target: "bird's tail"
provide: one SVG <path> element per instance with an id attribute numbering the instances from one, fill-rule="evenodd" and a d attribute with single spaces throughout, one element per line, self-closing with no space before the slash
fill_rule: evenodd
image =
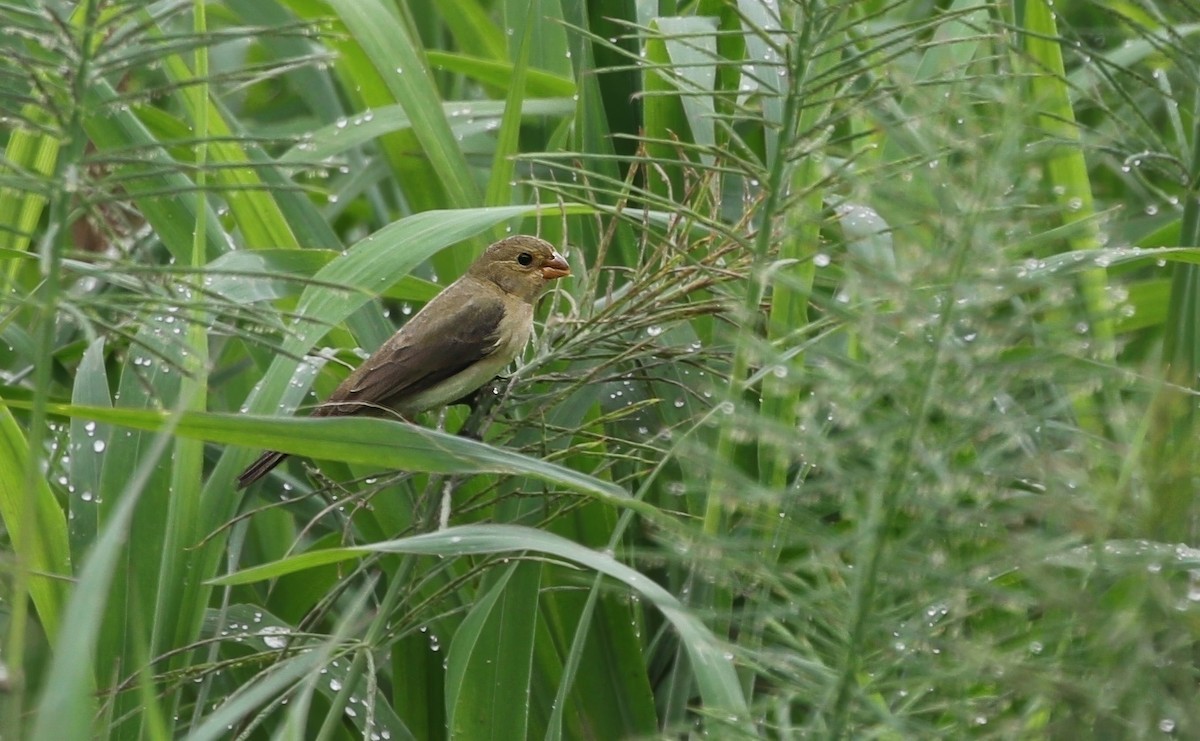
<path id="1" fill-rule="evenodd" d="M 267 474 L 284 460 L 289 454 L 273 451 L 265 452 L 241 473 L 237 479 L 237 489 L 244 489 Z"/>

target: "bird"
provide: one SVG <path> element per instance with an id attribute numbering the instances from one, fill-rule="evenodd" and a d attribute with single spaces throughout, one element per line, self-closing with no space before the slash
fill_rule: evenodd
<path id="1" fill-rule="evenodd" d="M 570 266 L 549 242 L 529 235 L 516 235 L 494 242 L 471 265 L 464 275 L 441 291 L 341 383 L 324 402 L 313 410 L 311 417 L 362 415 L 379 416 L 393 412 L 407 419 L 419 413 L 451 404 L 470 394 L 498 375 L 526 346 L 532 334 L 534 304 L 554 280 L 570 275 Z M 237 490 L 246 488 L 266 475 L 288 456 L 285 452 L 266 451 L 237 477 Z"/>

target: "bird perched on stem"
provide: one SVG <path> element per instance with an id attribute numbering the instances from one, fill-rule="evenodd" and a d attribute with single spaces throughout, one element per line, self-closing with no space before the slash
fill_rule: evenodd
<path id="1" fill-rule="evenodd" d="M 407 418 L 427 410 L 450 404 L 477 390 L 512 362 L 527 344 L 532 332 L 534 304 L 552 281 L 571 274 L 565 259 L 547 242 L 536 237 L 519 235 L 500 240 L 488 247 L 463 276 L 439 293 L 334 390 L 328 399 L 314 410 L 312 416 L 379 415 L 391 411 Z M 287 457 L 286 453 L 267 451 L 238 476 L 237 487 L 244 488 L 261 478 Z"/>

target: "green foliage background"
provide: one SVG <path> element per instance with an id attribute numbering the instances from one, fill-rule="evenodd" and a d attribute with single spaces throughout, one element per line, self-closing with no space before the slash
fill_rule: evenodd
<path id="1" fill-rule="evenodd" d="M 694 0 L 239 0 L 134 2 L 11 0 L 0 5 L 0 733 L 10 738 L 415 738 L 1038 738 L 1195 736 L 1200 574 L 1195 502 L 1200 240 L 1200 8 L 1188 0 Z M 460 405 L 421 421 L 305 419 L 303 413 L 494 238 L 535 232 L 568 251 L 574 274 L 542 302 L 536 342 L 473 409 Z M 298 454 L 263 485 L 236 493 L 233 477 L 263 447 Z"/>

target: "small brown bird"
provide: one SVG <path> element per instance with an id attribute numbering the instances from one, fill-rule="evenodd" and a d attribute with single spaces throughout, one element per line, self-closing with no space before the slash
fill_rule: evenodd
<path id="1" fill-rule="evenodd" d="M 492 244 L 470 267 L 466 274 L 443 290 L 338 386 L 328 399 L 314 410 L 312 416 L 379 415 L 391 410 L 406 418 L 453 402 L 476 390 L 497 375 L 522 351 L 531 336 L 534 304 L 551 281 L 570 274 L 569 266 L 548 242 L 532 236 L 513 236 Z M 288 455 L 268 450 L 241 473 L 236 486 L 243 489 L 267 474 Z"/>

